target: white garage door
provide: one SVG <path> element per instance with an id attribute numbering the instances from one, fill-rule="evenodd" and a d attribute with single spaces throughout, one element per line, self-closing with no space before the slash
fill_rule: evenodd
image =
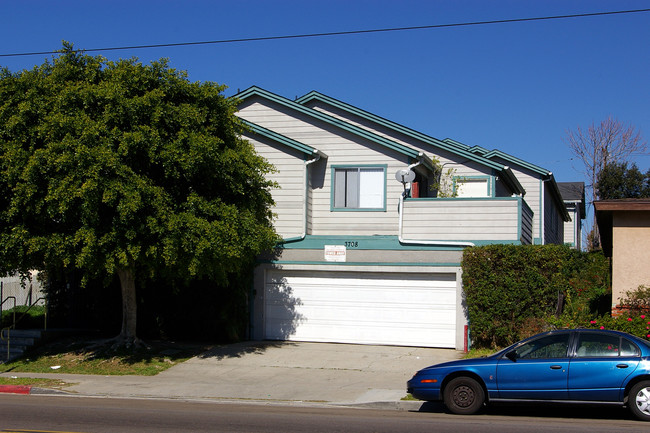
<path id="1" fill-rule="evenodd" d="M 456 274 L 405 274 L 342 272 L 285 271 L 268 271 L 265 286 L 265 339 L 281 340 L 435 347 L 455 348 L 456 312 Z"/>

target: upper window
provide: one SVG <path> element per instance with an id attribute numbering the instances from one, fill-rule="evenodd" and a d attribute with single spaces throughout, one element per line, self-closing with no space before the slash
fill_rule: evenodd
<path id="1" fill-rule="evenodd" d="M 334 188 L 333 207 L 339 209 L 360 209 L 385 210 L 385 167 L 334 167 L 333 171 L 334 175 L 333 178 Z"/>
<path id="2" fill-rule="evenodd" d="M 610 357 L 625 356 L 640 356 L 638 348 L 634 344 L 627 340 L 613 335 L 604 335 L 592 333 L 581 333 L 579 342 L 576 353 L 577 357 Z"/>
<path id="3" fill-rule="evenodd" d="M 460 177 L 455 179 L 456 197 L 490 197 L 488 177 Z"/>

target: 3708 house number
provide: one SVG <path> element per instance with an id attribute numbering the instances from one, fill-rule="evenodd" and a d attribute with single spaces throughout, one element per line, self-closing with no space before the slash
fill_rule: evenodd
<path id="1" fill-rule="evenodd" d="M 347 248 L 357 248 L 359 245 L 358 241 L 346 241 L 345 243 L 344 241 L 344 246 Z"/>

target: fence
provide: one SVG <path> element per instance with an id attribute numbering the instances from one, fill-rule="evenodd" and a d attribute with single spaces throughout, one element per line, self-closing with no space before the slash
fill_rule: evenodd
<path id="1" fill-rule="evenodd" d="M 41 298 L 36 305 L 44 305 L 44 295 L 41 283 L 37 277 L 37 272 L 33 272 L 28 279 L 23 280 L 18 276 L 7 276 L 0 279 L 0 302 L 10 297 L 14 297 L 16 301 L 15 306 L 31 305 L 35 301 Z M 3 302 L 0 310 L 8 310 L 14 307 L 14 302 Z"/>

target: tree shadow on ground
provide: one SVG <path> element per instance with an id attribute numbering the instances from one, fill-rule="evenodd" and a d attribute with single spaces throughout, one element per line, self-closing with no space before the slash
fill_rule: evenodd
<path id="1" fill-rule="evenodd" d="M 253 354 L 262 355 L 270 348 L 294 347 L 298 344 L 284 341 L 246 341 L 248 342 L 243 342 L 214 347 L 198 355 L 199 358 L 204 359 L 213 358 L 217 360 L 240 358 L 244 356 Z"/>

